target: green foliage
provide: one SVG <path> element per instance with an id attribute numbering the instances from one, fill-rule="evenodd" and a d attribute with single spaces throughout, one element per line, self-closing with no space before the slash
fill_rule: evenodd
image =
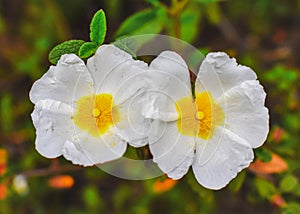
<path id="1" fill-rule="evenodd" d="M 272 153 L 268 150 L 264 148 L 257 148 L 259 149 L 255 149 L 254 153 L 255 152 L 256 159 L 257 158 L 262 161 L 264 162 L 268 162 L 271 161 L 272 157 Z"/>
<path id="2" fill-rule="evenodd" d="M 281 192 L 285 193 L 288 192 L 293 192 L 296 188 L 298 184 L 298 178 L 293 175 L 289 174 L 283 178 L 280 182 L 279 188 Z"/>
<path id="3" fill-rule="evenodd" d="M 275 195 L 277 191 L 276 188 L 271 182 L 264 179 L 258 178 L 257 177 L 254 181 L 255 186 L 258 192 L 261 197 L 267 199 L 271 199 L 273 195 Z"/>
<path id="4" fill-rule="evenodd" d="M 98 10 L 100 11 L 96 12 L 92 19 L 90 26 L 90 38 L 91 42 L 85 42 L 82 40 L 70 40 L 62 43 L 53 48 L 50 52 L 49 57 L 49 61 L 55 65 L 63 54 L 68 54 L 73 53 L 84 59 L 88 58 L 89 57 L 95 53 L 97 49 L 104 41 L 106 33 L 107 28 L 106 27 L 106 19 L 105 14 L 103 10 Z"/>
<path id="5" fill-rule="evenodd" d="M 54 47 L 49 54 L 49 61 L 54 64 L 58 64 L 57 63 L 61 56 L 65 54 L 69 54 L 73 53 L 77 55 L 79 54 L 79 52 L 81 45 L 85 42 L 82 40 L 71 40 L 64 42 Z"/>
<path id="6" fill-rule="evenodd" d="M 295 18 L 300 12 L 299 1 L 263 0 L 228 1 L 206 0 L 189 0 L 185 6 L 176 11 L 176 3 L 185 1 L 133 0 L 132 6 L 122 0 L 103 1 L 95 3 L 77 0 L 73 0 L 71 5 L 68 1 L 27 0 L 25 4 L 16 5 L 7 0 L 6 9 L 0 3 L 0 97 L 0 116 L 1 120 L 0 135 L 0 147 L 8 152 L 7 171 L 0 179 L 0 185 L 7 184 L 8 193 L 5 199 L 0 202 L 0 210 L 4 213 L 65 213 L 69 214 L 98 213 L 159 213 L 163 212 L 180 213 L 211 213 L 232 212 L 232 208 L 241 213 L 250 206 L 258 213 L 275 213 L 296 214 L 300 213 L 299 197 L 300 193 L 299 175 L 300 169 L 299 135 L 300 131 L 299 84 L 299 47 L 295 41 L 298 30 Z M 37 153 L 34 147 L 35 131 L 29 116 L 34 106 L 28 101 L 28 92 L 32 83 L 48 69 L 49 65 L 46 59 L 50 49 L 60 41 L 65 41 L 73 36 L 86 39 L 74 43 L 71 47 L 61 46 L 61 50 L 51 57 L 51 62 L 55 64 L 61 55 L 67 53 L 77 53 L 83 60 L 93 55 L 106 36 L 106 20 L 103 10 L 98 11 L 91 22 L 89 35 L 81 25 L 89 20 L 91 9 L 105 8 L 111 31 L 107 36 L 112 39 L 114 33 L 119 38 L 128 35 L 151 33 L 161 33 L 174 36 L 174 28 L 180 28 L 178 37 L 193 44 L 196 48 L 204 51 L 219 50 L 229 52 L 242 64 L 246 64 L 254 69 L 267 94 L 266 104 L 270 113 L 270 128 L 279 127 L 284 131 L 284 137 L 276 142 L 272 131 L 269 135 L 267 142 L 262 148 L 255 150 L 255 156 L 267 164 L 273 152 L 277 154 L 288 163 L 288 170 L 282 173 L 272 174 L 256 174 L 252 171 L 243 170 L 225 189 L 218 191 L 211 191 L 199 185 L 191 171 L 170 190 L 159 194 L 153 192 L 154 179 L 146 181 L 129 181 L 116 178 L 95 167 L 74 170 L 72 164 L 62 158 L 48 160 Z M 51 170 L 62 167 L 72 168 L 69 172 L 76 179 L 75 186 L 70 189 L 51 189 L 47 183 L 48 177 L 55 174 Z M 26 174 L 30 192 L 26 195 L 19 195 L 11 186 L 12 178 L 17 174 Z M 240 38 L 235 44 L 226 38 L 224 31 L 237 31 Z M 133 55 L 136 49 L 129 44 L 116 44 L 117 46 Z M 280 195 L 285 200 L 285 205 L 274 205 L 274 194 Z M 125 156 L 138 159 L 135 148 L 129 148 Z M 195 67 L 201 57 L 191 52 L 190 57 Z M 230 27 L 224 25 L 224 19 Z M 50 173 L 43 176 L 43 172 Z"/>
<path id="7" fill-rule="evenodd" d="M 12 97 L 9 95 L 4 95 L 0 100 L 0 105 L 1 127 L 3 130 L 4 131 L 9 131 L 12 129 L 13 125 L 13 118 Z"/>
<path id="8" fill-rule="evenodd" d="M 219 1 L 221 0 L 196 0 L 196 2 L 197 2 L 205 4 L 209 4 L 214 3 Z"/>
<path id="9" fill-rule="evenodd" d="M 238 192 L 241 188 L 245 180 L 246 176 L 246 173 L 247 172 L 243 171 L 242 172 L 238 174 L 236 178 L 232 181 L 230 183 L 228 187 L 231 191 L 236 192 Z"/>
<path id="10" fill-rule="evenodd" d="M 144 0 L 154 6 L 159 7 L 161 6 L 161 2 L 158 0 Z"/>
<path id="11" fill-rule="evenodd" d="M 115 46 L 126 52 L 132 56 L 132 57 L 136 59 L 137 57 L 135 52 L 135 48 L 131 47 L 127 44 L 126 44 L 124 40 L 120 39 L 121 40 L 117 39 L 114 43 Z"/>
<path id="12" fill-rule="evenodd" d="M 206 7 L 206 14 L 208 18 L 208 19 L 211 23 L 216 25 L 217 24 L 218 24 L 221 18 L 221 12 L 218 4 L 217 3 L 213 3 L 211 4 L 207 4 Z"/>
<path id="13" fill-rule="evenodd" d="M 124 21 L 118 30 L 116 34 L 116 38 L 127 35 L 127 36 L 131 35 L 146 34 L 153 34 L 158 33 L 162 30 L 163 24 L 162 20 L 165 14 L 163 9 L 148 9 L 141 11 L 131 16 Z"/>
<path id="14" fill-rule="evenodd" d="M 89 213 L 93 213 L 101 211 L 101 210 L 103 207 L 103 203 L 96 186 L 91 185 L 86 187 L 85 188 L 82 196 L 85 204 Z"/>
<path id="15" fill-rule="evenodd" d="M 283 214 L 296 214 L 300 213 L 300 204 L 295 202 L 292 202 L 288 204 L 283 210 Z"/>
<path id="16" fill-rule="evenodd" d="M 272 69 L 265 75 L 266 80 L 275 83 L 277 83 L 279 88 L 282 90 L 289 90 L 291 85 L 295 83 L 298 79 L 299 78 L 297 70 L 289 69 L 288 69 L 281 65 L 277 65 Z"/>
<path id="17" fill-rule="evenodd" d="M 87 58 L 94 54 L 98 48 L 97 44 L 93 42 L 84 42 L 86 43 L 82 44 L 80 48 L 78 53 L 79 57 L 83 58 Z"/>
<path id="18" fill-rule="evenodd" d="M 98 10 L 100 11 L 96 12 L 91 22 L 90 27 L 90 40 L 95 43 L 99 46 L 103 43 L 105 38 L 106 32 L 106 19 L 105 14 L 103 10 Z"/>
<path id="19" fill-rule="evenodd" d="M 199 32 L 199 28 L 198 28 L 200 20 L 201 14 L 197 8 L 198 7 L 189 7 L 182 13 L 180 21 L 181 23 L 181 37 L 184 41 L 189 42 L 193 42 Z"/>

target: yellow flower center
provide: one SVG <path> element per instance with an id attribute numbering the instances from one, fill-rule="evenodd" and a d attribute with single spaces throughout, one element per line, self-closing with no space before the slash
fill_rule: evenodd
<path id="1" fill-rule="evenodd" d="M 73 118 L 76 125 L 80 128 L 88 132 L 91 136 L 97 137 L 104 134 L 108 131 L 110 127 L 120 121 L 120 114 L 118 108 L 114 105 L 113 100 L 113 96 L 110 94 L 93 94 L 89 96 L 84 96 L 77 101 L 77 110 Z"/>
<path id="2" fill-rule="evenodd" d="M 202 111 L 198 111 L 197 113 L 196 111 L 196 119 L 198 120 L 202 120 L 204 117 L 205 116 L 203 112 Z"/>
<path id="3" fill-rule="evenodd" d="M 213 100 L 209 92 L 204 92 L 202 93 L 196 93 L 196 99 L 194 100 L 190 97 L 186 97 L 182 98 L 176 102 L 176 109 L 179 115 L 179 120 L 178 118 L 177 124 L 178 130 L 181 134 L 189 136 L 196 136 L 200 137 L 204 139 L 208 139 L 213 136 L 214 129 L 217 125 L 221 125 L 224 121 L 224 113 L 220 106 Z"/>

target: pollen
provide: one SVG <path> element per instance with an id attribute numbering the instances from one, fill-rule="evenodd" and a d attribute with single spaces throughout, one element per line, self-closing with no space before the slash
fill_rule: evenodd
<path id="1" fill-rule="evenodd" d="M 97 137 L 106 133 L 112 126 L 120 121 L 120 114 L 118 109 L 115 105 L 113 100 L 113 96 L 110 94 L 93 94 L 89 96 L 85 96 L 81 98 L 77 102 L 77 110 L 74 117 L 73 117 L 75 125 L 84 130 L 88 132 L 91 136 Z"/>
<path id="2" fill-rule="evenodd" d="M 213 135 L 216 126 L 221 125 L 224 121 L 224 113 L 220 106 L 214 101 L 209 92 L 204 92 L 202 93 L 195 93 L 196 97 L 194 101 L 191 97 L 186 97 L 182 98 L 176 102 L 176 109 L 178 113 L 179 117 L 177 123 L 177 127 L 179 132 L 184 135 L 189 136 L 196 136 L 205 139 L 210 139 Z"/>

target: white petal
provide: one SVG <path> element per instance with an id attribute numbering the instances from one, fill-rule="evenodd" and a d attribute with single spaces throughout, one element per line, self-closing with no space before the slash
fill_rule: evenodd
<path id="1" fill-rule="evenodd" d="M 264 107 L 264 105 L 266 94 L 263 89 L 259 82 L 254 80 L 249 80 L 251 81 L 246 81 L 239 86 L 235 87 L 231 89 L 225 93 L 224 98 L 217 100 L 217 101 L 225 111 L 226 122 L 225 123 L 225 128 L 233 132 L 245 140 L 254 148 L 256 148 L 262 145 L 266 139 L 269 129 L 269 120 L 268 109 Z"/>
<path id="2" fill-rule="evenodd" d="M 114 95 L 118 93 L 118 96 L 115 96 L 115 102 L 118 104 L 124 101 L 133 95 L 142 88 L 146 88 L 146 83 L 143 79 L 143 73 L 146 72 L 148 67 L 146 63 L 133 59 L 131 55 L 118 48 L 113 45 L 102 45 L 97 51 L 95 55 L 89 59 L 87 65 L 90 72 L 94 80 L 95 84 L 95 91 L 98 93 L 110 93 Z"/>
<path id="3" fill-rule="evenodd" d="M 196 178 L 199 183 L 205 187 L 211 189 L 219 189 L 227 185 L 229 181 L 236 177 L 237 173 L 248 166 L 253 159 L 254 155 L 251 146 L 245 141 L 236 135 L 229 131 L 218 127 L 215 131 L 213 137 L 208 140 L 204 140 L 200 139 L 196 146 L 196 152 L 194 160 L 192 167 Z"/>
<path id="4" fill-rule="evenodd" d="M 141 99 L 145 93 L 141 93 L 133 97 L 122 104 L 118 105 L 118 109 L 120 113 L 121 118 L 119 122 L 115 124 L 115 127 L 117 134 L 131 145 L 135 147 L 140 147 L 148 144 L 148 139 L 147 139 L 149 131 L 151 127 L 150 124 L 150 120 L 143 117 L 141 113 L 142 104 Z"/>
<path id="5" fill-rule="evenodd" d="M 36 148 L 39 153 L 44 156 L 48 158 L 54 158 L 60 156 L 62 153 L 62 149 L 64 144 L 72 134 L 73 130 L 73 126 L 71 118 L 72 112 L 72 108 L 68 105 L 58 101 L 48 100 L 42 100 L 36 103 L 35 108 L 31 116 L 32 116 L 33 123 L 36 129 Z"/>
<path id="6" fill-rule="evenodd" d="M 247 80 L 254 80 L 257 78 L 255 72 L 251 68 L 237 64 L 235 58 L 230 58 L 226 53 L 220 52 L 214 53 L 209 53 L 203 61 L 200 67 L 198 75 L 196 81 L 195 88 L 196 92 L 200 93 L 204 91 L 208 91 L 211 92 L 213 98 L 217 98 L 223 95 L 223 93 L 231 88 L 236 86 Z"/>
<path id="7" fill-rule="evenodd" d="M 154 120 L 152 124 L 151 132 L 149 135 L 149 145 L 151 153 L 153 156 L 153 161 L 157 163 L 160 169 L 170 177 L 174 179 L 179 179 L 186 174 L 193 161 L 195 146 L 194 137 L 185 136 L 181 135 L 178 131 L 176 122 L 172 122 L 166 123 L 158 120 Z"/>
<path id="8" fill-rule="evenodd" d="M 87 95 L 91 94 L 93 91 L 93 84 L 92 79 L 83 61 L 74 54 L 66 54 L 61 57 L 56 66 L 51 66 L 49 70 L 38 80 L 34 83 L 31 89 L 30 94 L 30 99 L 33 103 L 37 103 L 40 100 L 49 99 L 63 102 L 69 104 L 71 104 L 73 100 L 76 100 L 81 97 Z"/>
<path id="9" fill-rule="evenodd" d="M 76 164 L 84 166 L 91 166 L 95 164 L 85 154 L 80 147 L 76 147 L 76 144 L 73 142 L 68 140 L 64 145 L 62 152 L 63 156 L 68 160 L 72 161 L 73 164 Z"/>
<path id="10" fill-rule="evenodd" d="M 177 120 L 178 116 L 175 105 L 175 102 L 182 98 L 187 96 L 192 97 L 190 80 L 189 75 L 189 71 L 187 66 L 185 62 L 177 53 L 169 51 L 165 51 L 160 54 L 157 58 L 153 60 L 150 66 L 149 70 L 147 74 L 149 78 L 151 88 L 150 89 L 144 98 L 145 107 L 142 112 L 143 115 L 148 118 L 164 120 L 165 121 L 172 121 Z"/>
<path id="11" fill-rule="evenodd" d="M 77 136 L 75 137 L 65 145 L 62 152 L 65 158 L 71 161 L 75 164 L 83 165 L 84 166 L 88 166 L 102 163 L 117 159 L 121 157 L 125 153 L 127 145 L 126 142 L 122 141 L 118 136 L 110 132 L 100 137 L 95 137 L 91 136 L 86 132 L 81 131 L 81 130 L 76 128 L 77 130 Z"/>

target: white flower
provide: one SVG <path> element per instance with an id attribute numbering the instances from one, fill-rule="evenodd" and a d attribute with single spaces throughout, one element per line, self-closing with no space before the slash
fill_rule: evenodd
<path id="1" fill-rule="evenodd" d="M 175 52 L 164 51 L 151 64 L 147 74 L 151 75 L 153 91 L 144 96 L 145 106 L 143 113 L 144 117 L 154 119 L 152 123 L 152 129 L 149 135 L 149 144 L 153 159 L 164 173 L 174 179 L 179 179 L 186 174 L 191 165 L 198 182 L 209 189 L 219 189 L 223 187 L 254 159 L 252 149 L 261 146 L 266 139 L 269 130 L 268 119 L 268 109 L 263 106 L 266 95 L 262 87 L 256 79 L 256 75 L 249 67 L 238 65 L 234 59 L 229 57 L 224 53 L 209 53 L 201 64 L 195 85 L 195 99 L 193 98 L 188 68 L 184 60 Z"/>
<path id="2" fill-rule="evenodd" d="M 142 74 L 147 68 L 147 64 L 141 61 L 133 60 L 131 56 L 125 52 L 112 45 L 103 45 L 97 51 L 95 55 L 88 60 L 87 65 L 78 57 L 73 54 L 67 54 L 62 56 L 56 66 L 51 66 L 47 73 L 34 83 L 30 92 L 30 99 L 36 105 L 32 114 L 33 123 L 36 129 L 36 148 L 40 154 L 49 158 L 53 158 L 63 155 L 66 159 L 71 160 L 74 164 L 78 164 L 86 166 L 109 161 L 121 157 L 124 153 L 128 142 L 133 146 L 144 146 L 147 142 L 146 133 L 148 129 L 147 124 L 139 111 L 140 107 L 139 99 L 140 95 L 146 86 L 142 78 Z"/>

